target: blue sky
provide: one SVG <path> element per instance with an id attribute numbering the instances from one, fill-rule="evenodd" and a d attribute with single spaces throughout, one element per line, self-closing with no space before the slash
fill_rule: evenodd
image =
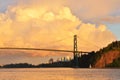
<path id="1" fill-rule="evenodd" d="M 115 34 L 118 40 L 120 40 L 120 23 L 118 24 L 107 24 L 108 28 L 109 29 Z"/>
<path id="2" fill-rule="evenodd" d="M 16 0 L 0 0 L 0 12 L 5 12 L 8 6 L 16 4 Z"/>

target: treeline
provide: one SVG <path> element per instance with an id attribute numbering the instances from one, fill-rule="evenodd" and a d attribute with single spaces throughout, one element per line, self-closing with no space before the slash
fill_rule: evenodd
<path id="1" fill-rule="evenodd" d="M 25 63 L 17 63 L 15 64 L 7 64 L 0 67 L 3 68 L 32 68 L 37 66 L 31 64 Z"/>
<path id="2" fill-rule="evenodd" d="M 85 54 L 80 57 L 78 57 L 78 59 L 79 65 L 77 65 L 81 68 L 89 68 L 91 64 L 92 67 L 96 58 L 96 56 L 95 58 L 96 54 L 93 50 L 93 52 L 91 52 L 87 54 Z"/>
<path id="3" fill-rule="evenodd" d="M 73 65 L 72 61 L 68 61 L 62 62 L 64 61 L 58 61 L 60 62 L 55 62 L 51 63 L 43 64 L 38 65 L 38 67 L 74 67 L 71 65 Z"/>
<path id="4" fill-rule="evenodd" d="M 36 68 L 49 67 L 71 67 L 71 61 L 66 61 L 68 62 L 59 62 L 49 63 L 45 63 L 37 65 L 30 64 L 26 63 L 20 63 L 12 64 L 8 64 L 1 66 L 0 67 L 1 68 Z"/>
<path id="5" fill-rule="evenodd" d="M 116 50 L 120 50 L 120 41 L 117 41 L 113 42 L 106 47 L 105 47 L 102 49 L 101 49 L 95 53 L 98 53 L 103 54 L 109 51 Z"/>

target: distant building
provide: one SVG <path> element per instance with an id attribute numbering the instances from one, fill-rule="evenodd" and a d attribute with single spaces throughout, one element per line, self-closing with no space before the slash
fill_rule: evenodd
<path id="1" fill-rule="evenodd" d="M 61 60 L 62 62 L 66 62 L 71 60 L 72 59 L 68 56 L 64 57 L 62 57 Z"/>
<path id="2" fill-rule="evenodd" d="M 54 61 L 52 57 L 50 60 L 49 58 L 49 62 L 51 65 Z"/>
<path id="3" fill-rule="evenodd" d="M 59 57 L 56 61 L 59 62 L 60 62 L 60 61 Z"/>

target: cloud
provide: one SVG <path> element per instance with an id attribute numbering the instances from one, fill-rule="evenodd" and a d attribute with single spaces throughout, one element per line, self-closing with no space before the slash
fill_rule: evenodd
<path id="1" fill-rule="evenodd" d="M 120 23 L 120 16 L 108 16 L 110 17 L 102 18 L 101 20 L 102 22 L 111 23 Z"/>
<path id="2" fill-rule="evenodd" d="M 41 0 L 36 3 L 41 2 L 41 6 L 40 4 L 33 3 L 35 2 L 33 0 L 29 0 L 31 1 L 29 3 L 21 2 L 20 4 L 13 6 L 9 6 L 5 13 L 0 13 L 0 46 L 3 47 L 28 47 L 41 48 L 60 49 L 64 49 L 73 50 L 73 35 L 76 34 L 78 35 L 78 44 L 79 50 L 90 51 L 99 49 L 111 42 L 117 39 L 115 37 L 110 30 L 108 30 L 106 26 L 102 24 L 98 26 L 94 25 L 96 24 L 86 23 L 82 22 L 79 18 L 72 13 L 71 9 L 67 6 L 60 0 L 53 2 L 45 0 L 46 1 L 43 1 Z M 24 51 L 24 54 L 27 53 L 25 54 L 35 57 L 40 56 L 56 56 L 67 55 L 71 55 L 73 54 L 66 53 L 46 52 L 26 51 Z M 15 53 L 17 53 L 12 55 L 14 58 L 17 54 L 19 55 L 16 51 Z M 10 52 L 9 54 L 5 54 L 7 55 L 11 54 Z M 26 55 L 22 55 L 25 56 L 27 56 Z M 49 4 L 50 3 L 51 3 L 53 4 Z"/>
<path id="3" fill-rule="evenodd" d="M 89 51 L 96 50 L 97 50 L 108 45 L 110 43 L 115 40 L 115 36 L 112 34 L 113 33 L 109 31 L 105 25 L 100 25 L 97 27 L 96 28 L 95 24 L 88 24 L 90 23 L 87 24 L 83 23 L 80 27 L 78 35 L 80 36 L 79 39 L 80 37 L 79 41 L 82 41 L 78 44 L 80 45 L 84 45 L 79 49 L 87 50 L 91 50 Z"/>
<path id="4" fill-rule="evenodd" d="M 107 16 L 111 16 L 117 13 L 119 9 L 120 5 L 119 6 L 120 0 L 108 0 L 110 1 L 106 0 L 98 0 L 100 1 L 96 0 L 78 0 L 74 1 L 72 0 L 68 0 L 68 2 L 67 2 L 71 9 L 73 13 L 77 15 L 78 17 L 87 22 L 91 22 L 96 23 L 96 21 L 102 17 L 103 18 Z M 94 21 L 91 21 L 92 20 Z"/>
<path id="5" fill-rule="evenodd" d="M 95 23 L 99 22 L 99 23 L 101 22 L 97 20 L 102 20 L 100 19 L 106 17 L 111 16 L 118 15 L 119 17 L 120 10 L 119 6 L 120 8 L 119 2 L 120 4 L 120 0 L 98 0 L 100 1 L 96 0 L 75 0 L 77 1 L 69 0 L 19 0 L 11 1 L 7 0 L 6 2 L 2 1 L 1 1 L 0 5 L 1 3 L 0 7 L 1 5 L 1 9 L 2 9 L 4 8 L 2 7 L 7 8 L 5 7 L 9 5 L 7 4 L 11 5 L 9 4 L 13 5 L 14 3 L 15 7 L 20 4 L 22 6 L 32 6 L 30 5 L 38 7 L 40 7 L 38 6 L 43 7 L 43 5 L 45 8 L 49 8 L 49 9 L 53 10 L 53 6 L 54 8 L 54 12 L 59 6 L 59 8 L 63 6 L 68 6 L 71 10 L 73 14 L 74 14 L 82 20 L 82 21 Z M 45 5 L 49 5 L 47 6 L 46 6 Z M 49 6 L 50 6 L 51 7 L 47 7 Z M 3 10 L 5 11 L 5 9 Z M 52 6 L 52 9 L 51 8 Z"/>

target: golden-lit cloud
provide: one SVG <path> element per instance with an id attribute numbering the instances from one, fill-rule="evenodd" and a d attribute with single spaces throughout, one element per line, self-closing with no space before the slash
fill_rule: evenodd
<path id="1" fill-rule="evenodd" d="M 35 2 L 34 0 L 30 0 L 29 3 L 21 2 L 20 4 L 13 6 L 9 6 L 6 12 L 4 13 L 0 13 L 0 47 L 30 47 L 41 48 L 60 49 L 64 49 L 73 50 L 73 35 L 76 34 L 78 35 L 78 44 L 79 50 L 89 51 L 96 50 L 97 50 L 105 46 L 109 43 L 117 39 L 115 37 L 110 30 L 108 30 L 106 26 L 102 24 L 98 26 L 94 25 L 96 24 L 86 23 L 82 22 L 79 18 L 74 15 L 71 10 L 68 6 L 65 6 L 65 2 L 64 2 L 60 0 L 54 1 L 56 2 L 46 0 L 44 1 L 40 1 L 42 0 Z M 30 55 L 35 56 L 46 56 L 51 55 L 49 56 L 63 55 L 67 55 L 65 54 L 56 54 L 56 52 L 36 52 L 32 51 L 34 52 L 27 52 L 25 53 L 30 53 Z"/>
<path id="2" fill-rule="evenodd" d="M 97 50 L 108 45 L 110 43 L 115 40 L 115 36 L 112 34 L 113 33 L 109 31 L 105 25 L 100 25 L 97 27 L 93 24 L 88 24 L 90 23 L 86 24 L 83 23 L 80 28 L 79 31 L 78 35 L 81 36 L 81 37 L 80 41 L 79 39 L 80 43 L 79 45 L 83 45 L 84 47 L 81 46 L 81 49 L 90 51 L 95 50 Z"/>

